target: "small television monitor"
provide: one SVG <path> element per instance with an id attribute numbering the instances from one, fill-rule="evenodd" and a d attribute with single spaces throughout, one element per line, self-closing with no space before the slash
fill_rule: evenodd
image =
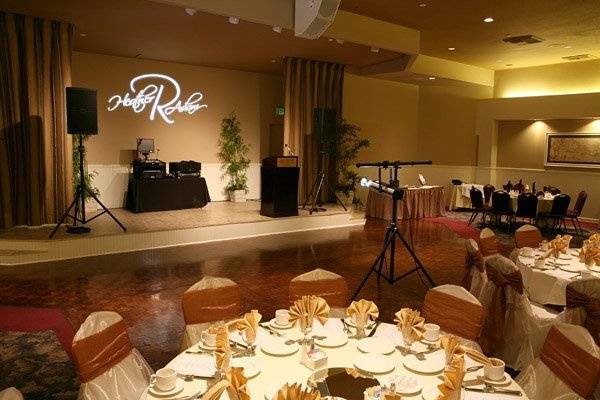
<path id="1" fill-rule="evenodd" d="M 137 141 L 137 151 L 142 154 L 147 156 L 148 154 L 153 153 L 154 153 L 155 149 L 154 144 L 154 139 L 148 138 L 138 138 Z"/>

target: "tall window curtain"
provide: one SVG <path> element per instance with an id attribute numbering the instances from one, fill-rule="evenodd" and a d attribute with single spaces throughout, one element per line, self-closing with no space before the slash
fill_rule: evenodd
<path id="1" fill-rule="evenodd" d="M 0 12 L 0 227 L 6 228 L 18 225 L 37 225 L 55 222 L 62 213 L 72 195 L 72 158 L 71 137 L 66 134 L 65 87 L 71 85 L 71 65 L 72 25 L 25 16 Z"/>
<path id="2" fill-rule="evenodd" d="M 313 134 L 313 114 L 314 108 L 321 107 L 336 109 L 338 117 L 341 117 L 344 71 L 343 65 L 296 58 L 284 58 L 285 97 L 284 143 L 288 144 L 293 152 L 299 156 L 300 166 L 299 194 L 301 203 L 307 198 L 318 171 L 320 161 L 319 144 Z M 334 171 L 332 167 L 333 159 L 324 167 L 329 181 L 333 185 L 335 180 Z M 326 201 L 330 199 L 327 187 L 323 189 L 321 200 Z"/>

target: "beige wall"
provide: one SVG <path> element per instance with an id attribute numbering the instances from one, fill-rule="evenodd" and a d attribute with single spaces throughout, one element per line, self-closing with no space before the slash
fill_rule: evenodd
<path id="1" fill-rule="evenodd" d="M 495 97 L 501 98 L 510 97 L 523 97 L 557 95 L 600 92 L 600 60 L 575 62 L 519 69 L 496 71 L 495 76 Z"/>
<path id="2" fill-rule="evenodd" d="M 441 86 L 425 85 L 420 88 L 418 114 L 419 133 L 418 138 L 418 159 L 431 159 L 435 164 L 472 166 L 477 164 L 477 139 L 475 131 L 475 119 L 478 99 L 492 97 L 493 88 L 488 86 Z"/>
<path id="3" fill-rule="evenodd" d="M 217 148 L 221 119 L 235 109 L 241 123 L 242 134 L 251 147 L 250 159 L 257 163 L 268 150 L 269 124 L 280 122 L 281 117 L 275 117 L 275 107 L 283 102 L 282 77 L 261 74 L 179 64 L 75 52 L 73 59 L 73 85 L 95 88 L 98 90 L 98 117 L 100 134 L 88 140 L 88 160 L 90 164 L 130 164 L 137 137 L 154 137 L 156 147 L 160 149 L 159 158 L 166 161 L 192 159 L 207 163 L 218 163 Z M 170 125 L 158 118 L 150 122 L 147 111 L 137 114 L 130 109 L 120 108 L 111 112 L 107 111 L 107 100 L 114 94 L 121 94 L 128 90 L 130 78 L 147 73 L 161 73 L 171 76 L 179 82 L 182 91 L 181 98 L 186 99 L 193 91 L 202 91 L 208 108 L 191 115 L 174 113 L 175 124 Z"/>

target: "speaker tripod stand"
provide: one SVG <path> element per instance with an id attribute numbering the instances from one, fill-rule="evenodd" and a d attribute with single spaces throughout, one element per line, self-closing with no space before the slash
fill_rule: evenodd
<path id="1" fill-rule="evenodd" d="M 324 185 L 327 185 L 330 191 L 335 198 L 337 203 L 338 203 L 343 207 L 344 211 L 348 211 L 346 207 L 337 195 L 335 191 L 328 180 L 324 171 L 326 159 L 326 152 L 321 150 L 321 162 L 319 170 L 309 193 L 301 209 L 306 209 L 307 204 L 310 202 L 311 206 L 308 213 L 327 211 L 321 206 L 322 204 L 319 199 Z"/>
<path id="2" fill-rule="evenodd" d="M 85 148 L 83 142 L 83 135 L 79 135 L 78 155 L 79 159 L 79 181 L 75 190 L 74 199 L 52 231 L 49 236 L 51 240 L 68 216 L 73 219 L 73 225 L 68 226 L 66 230 L 69 233 L 77 234 L 88 233 L 91 229 L 85 225 L 93 220 L 106 213 L 126 232 L 125 227 L 110 211 L 98 198 L 92 190 L 85 184 L 84 157 Z M 91 219 L 86 219 L 85 208 L 85 202 L 86 194 L 95 200 L 101 207 L 103 211 L 95 215 Z M 69 214 L 74 207 L 74 215 Z M 78 222 L 82 224 L 78 226 Z M 81 219 L 79 216 L 81 213 Z"/>

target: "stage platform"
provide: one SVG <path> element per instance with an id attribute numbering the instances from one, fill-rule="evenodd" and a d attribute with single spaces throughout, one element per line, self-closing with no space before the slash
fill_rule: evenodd
<path id="1" fill-rule="evenodd" d="M 29 227 L 18 227 L 8 230 L 0 231 L 0 266 L 26 264 L 94 256 L 106 254 L 138 251 L 153 248 L 169 247 L 210 242 L 317 229 L 325 229 L 364 224 L 364 214 L 360 212 L 345 212 L 341 206 L 333 204 L 324 205 L 327 211 L 310 215 L 307 211 L 300 209 L 299 216 L 279 218 L 264 217 L 259 214 L 260 201 L 248 201 L 244 203 L 220 202 L 213 202 L 200 209 L 140 213 L 136 214 L 124 209 L 115 209 L 111 210 L 115 215 L 127 228 L 127 232 L 123 232 L 108 215 L 104 215 L 88 224 L 93 230 L 88 234 L 78 236 L 66 233 L 63 226 L 51 241 L 48 237 L 53 226 Z"/>

